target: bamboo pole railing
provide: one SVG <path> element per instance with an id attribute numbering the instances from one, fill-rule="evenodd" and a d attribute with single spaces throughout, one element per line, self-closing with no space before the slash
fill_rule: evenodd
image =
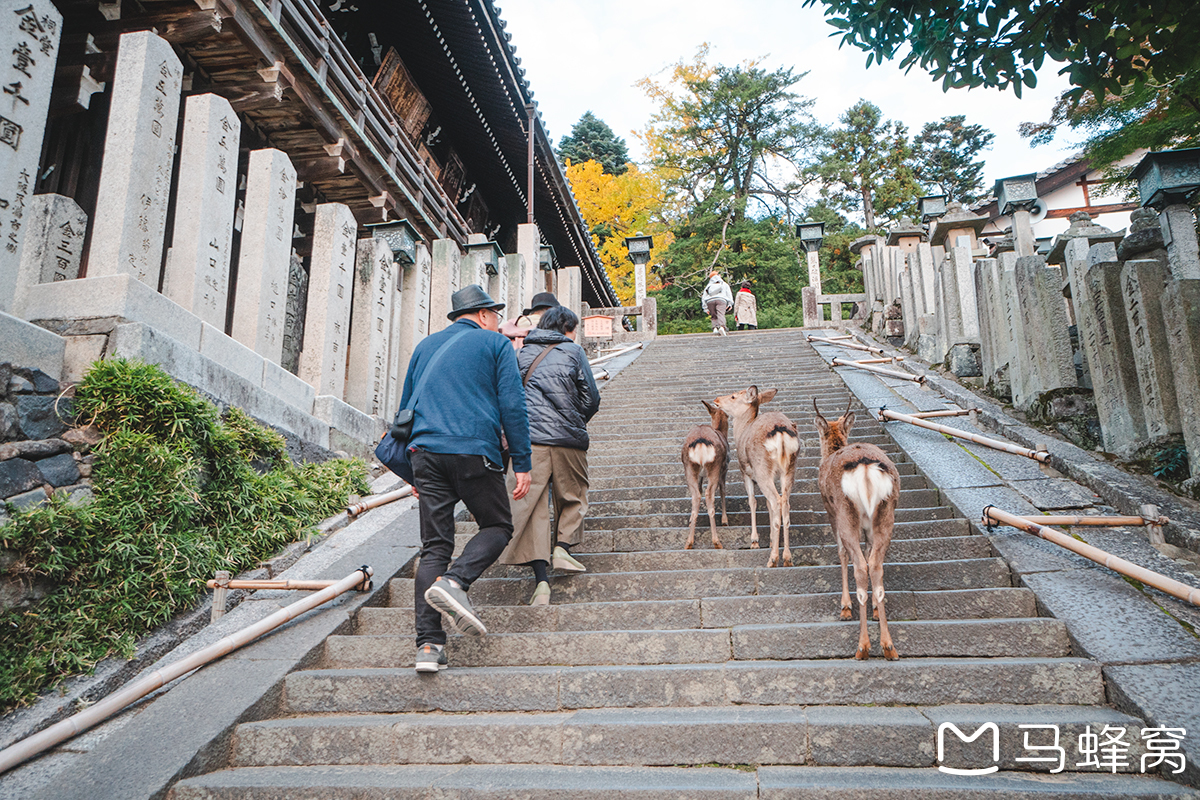
<path id="1" fill-rule="evenodd" d="M 151 674 L 127 687 L 121 689 L 86 709 L 0 751 L 0 774 L 51 747 L 93 727 L 136 701 L 167 684 L 235 650 L 308 611 L 350 590 L 368 583 L 374 570 L 365 565 L 339 581 L 295 602 L 259 621 Z"/>
<path id="2" fill-rule="evenodd" d="M 1069 527 L 1087 526 L 1104 527 L 1139 527 L 1165 524 L 1170 521 L 1165 517 L 1150 519 L 1140 516 L 1019 516 L 1019 518 L 1029 522 L 1045 525 L 1055 525 Z"/>
<path id="3" fill-rule="evenodd" d="M 943 417 L 965 416 L 980 410 L 975 407 L 974 409 L 953 409 L 925 412 L 920 412 L 909 415 L 919 419 L 925 419 Z"/>
<path id="4" fill-rule="evenodd" d="M 320 590 L 336 584 L 336 580 L 302 580 L 280 579 L 245 580 L 233 579 L 223 582 L 217 579 L 209 579 L 207 583 L 208 588 L 217 588 L 222 585 L 228 589 L 259 590 Z"/>
<path id="5" fill-rule="evenodd" d="M 883 349 L 848 341 L 841 341 L 829 338 L 823 337 L 808 336 L 806 340 L 810 343 L 824 343 L 836 346 L 873 353 L 880 356 L 886 354 Z"/>
<path id="6" fill-rule="evenodd" d="M 413 487 L 408 484 L 398 489 L 382 494 L 365 497 L 358 502 L 347 506 L 346 511 L 349 516 L 357 516 L 368 510 L 381 506 L 412 495 Z"/>
<path id="7" fill-rule="evenodd" d="M 613 352 L 608 355 L 589 360 L 589 365 L 594 366 L 617 357 L 626 353 L 642 348 L 644 343 L 639 342 L 628 347 L 622 348 Z"/>
<path id="8" fill-rule="evenodd" d="M 883 357 L 877 358 L 859 359 L 851 363 L 860 365 L 867 364 L 887 364 L 901 362 L 905 359 L 901 356 L 894 356 L 890 357 Z"/>
<path id="9" fill-rule="evenodd" d="M 832 366 L 840 366 L 853 367 L 899 379 L 907 380 L 918 383 L 924 383 L 925 379 L 924 375 L 915 375 L 885 368 L 877 366 L 871 363 L 865 363 L 861 361 L 851 361 L 838 357 L 834 357 L 831 362 Z"/>
<path id="10" fill-rule="evenodd" d="M 1027 520 L 989 505 L 983 509 L 983 524 L 997 524 L 1010 526 L 1034 535 L 1058 545 L 1103 566 L 1196 606 L 1200 606 L 1200 588 L 1193 587 L 1133 563 L 1076 539 L 1051 527 Z"/>
<path id="11" fill-rule="evenodd" d="M 1049 453 L 1044 450 L 1032 450 L 1008 443 L 935 423 L 910 415 L 891 411 L 885 408 L 880 408 L 878 419 L 882 422 L 893 420 L 900 421 L 939 432 L 943 434 L 973 442 L 990 448 L 1029 458 L 1044 463 L 1049 460 Z"/>

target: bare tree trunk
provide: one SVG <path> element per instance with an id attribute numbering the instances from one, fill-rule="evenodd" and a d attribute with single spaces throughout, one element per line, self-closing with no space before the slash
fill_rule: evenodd
<path id="1" fill-rule="evenodd" d="M 861 192 L 864 216 L 866 228 L 870 231 L 874 230 L 875 226 L 875 218 L 871 187 L 865 182 L 861 184 Z"/>

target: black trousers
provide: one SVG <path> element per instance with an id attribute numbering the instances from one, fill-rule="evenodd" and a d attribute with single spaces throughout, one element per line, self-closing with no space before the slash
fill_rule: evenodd
<path id="1" fill-rule="evenodd" d="M 737 323 L 737 331 L 746 330 L 756 330 L 758 326 L 754 325 L 750 325 L 746 323 Z"/>
<path id="2" fill-rule="evenodd" d="M 425 602 L 424 593 L 440 575 L 451 578 L 466 590 L 491 565 L 498 559 L 512 537 L 513 527 L 503 468 L 478 455 L 433 453 L 417 449 L 410 454 L 419 495 L 420 530 L 422 545 L 415 580 L 414 608 L 417 646 L 428 643 L 443 644 L 447 641 L 440 613 Z M 459 499 L 463 501 L 481 528 L 447 571 L 454 548 L 455 531 L 454 508 Z"/>

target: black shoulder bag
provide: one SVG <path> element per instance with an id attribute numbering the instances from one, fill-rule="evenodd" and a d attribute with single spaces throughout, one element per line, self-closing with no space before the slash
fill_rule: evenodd
<path id="1" fill-rule="evenodd" d="M 423 371 L 421 377 L 411 395 L 408 404 L 396 412 L 389 434 L 385 435 L 375 450 L 375 455 L 387 468 L 410 484 L 414 484 L 414 477 L 407 450 L 408 441 L 411 437 L 415 416 L 415 406 L 422 389 L 440 358 L 451 345 L 469 331 L 469 327 L 452 336 L 436 351 Z"/>

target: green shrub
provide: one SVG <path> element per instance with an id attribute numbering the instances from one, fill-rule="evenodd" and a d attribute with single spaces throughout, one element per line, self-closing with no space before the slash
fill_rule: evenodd
<path id="1" fill-rule="evenodd" d="M 33 608 L 9 611 L 0 622 L 0 710 L 31 702 L 39 692 L 71 675 L 86 671 L 108 655 L 131 656 L 137 639 L 193 603 L 216 570 L 243 571 L 305 535 L 312 525 L 342 509 L 351 493 L 367 492 L 365 465 L 357 459 L 293 465 L 287 458 L 282 437 L 233 407 L 222 416 L 212 404 L 156 367 L 117 359 L 96 363 L 77 388 L 75 410 L 80 423 L 95 422 L 105 435 L 94 449 L 93 502 L 81 506 L 54 499 L 42 507 L 14 511 L 11 521 L 0 529 L 0 547 L 18 556 L 8 575 L 50 581 L 56 588 Z"/>

